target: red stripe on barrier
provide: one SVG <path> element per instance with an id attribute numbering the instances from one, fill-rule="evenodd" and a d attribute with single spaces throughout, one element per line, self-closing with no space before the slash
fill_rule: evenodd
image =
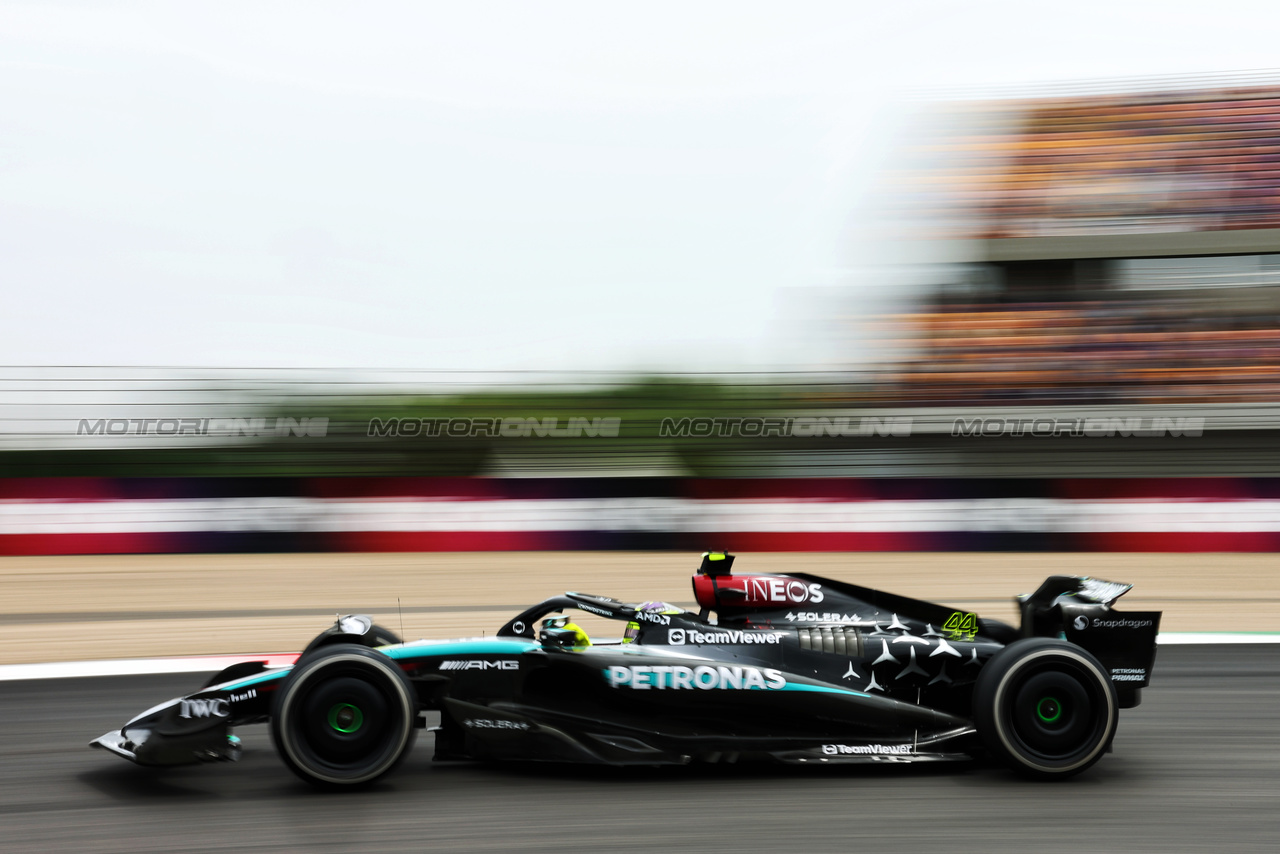
<path id="1" fill-rule="evenodd" d="M 0 535 L 0 555 L 7 556 L 101 554 L 150 554 L 182 552 L 189 542 L 189 536 L 184 540 L 183 535 L 143 532 L 104 532 L 98 533 L 19 534 Z"/>
<path id="2" fill-rule="evenodd" d="M 1186 552 L 1190 553 L 1237 552 L 1270 552 L 1280 550 L 1280 532 L 1234 532 L 1224 531 L 1202 532 L 1174 531 L 1170 532 L 1100 532 L 1080 533 L 1073 535 L 1075 545 L 1074 550 L 1104 552 L 1146 552 L 1165 553 Z"/>
<path id="3" fill-rule="evenodd" d="M 573 549 L 572 536 L 550 532 L 470 532 L 466 531 L 434 532 L 403 531 L 391 532 L 368 531 L 364 532 L 338 532 L 325 535 L 325 541 L 331 550 L 347 552 L 436 552 L 533 551 Z"/>
<path id="4" fill-rule="evenodd" d="M 1242 478 L 1136 478 L 1114 479 L 1062 479 L 1053 481 L 1053 492 L 1055 497 L 1082 500 L 1096 499 L 1115 500 L 1151 499 L 1164 500 L 1234 500 L 1264 497 L 1265 493 L 1256 482 Z"/>

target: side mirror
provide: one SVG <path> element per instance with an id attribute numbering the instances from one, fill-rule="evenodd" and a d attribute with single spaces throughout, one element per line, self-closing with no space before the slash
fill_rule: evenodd
<path id="1" fill-rule="evenodd" d="M 539 630 L 539 641 L 543 647 L 568 649 L 580 647 L 577 631 L 561 628 Z"/>
<path id="2" fill-rule="evenodd" d="M 591 645 L 590 641 L 585 632 L 571 621 L 567 615 L 544 619 L 538 637 L 542 646 L 550 648 L 573 649 L 583 649 Z"/>

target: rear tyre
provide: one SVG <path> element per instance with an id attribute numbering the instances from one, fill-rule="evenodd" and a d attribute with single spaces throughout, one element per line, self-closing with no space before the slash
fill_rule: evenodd
<path id="1" fill-rule="evenodd" d="M 338 644 L 321 648 L 296 665 L 279 690 L 273 704 L 271 727 L 272 739 L 283 761 L 298 777 L 320 788 L 338 789 L 367 785 L 392 770 L 408 753 L 416 737 L 417 704 L 413 687 L 393 660 L 369 648 L 354 644 Z"/>
<path id="2" fill-rule="evenodd" d="M 1077 774 L 1094 764 L 1107 749 L 1115 733 L 1118 720 L 1118 705 L 1114 687 L 1101 664 L 1088 651 L 1064 641 L 1042 638 L 1018 640 L 995 655 L 979 674 L 974 691 L 974 719 L 980 738 L 991 753 L 1022 775 L 1040 779 L 1061 779 Z"/>

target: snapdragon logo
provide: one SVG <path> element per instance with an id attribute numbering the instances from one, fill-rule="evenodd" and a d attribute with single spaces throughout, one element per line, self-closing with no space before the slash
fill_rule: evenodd
<path id="1" fill-rule="evenodd" d="M 751 632 L 740 630 L 727 630 L 708 632 L 690 629 L 668 629 L 668 641 L 669 645 L 734 644 L 777 644 L 781 642 L 782 632 L 769 631 Z"/>
<path id="2" fill-rule="evenodd" d="M 637 690 L 657 689 L 662 690 L 781 690 L 787 683 L 779 670 L 746 666 L 700 666 L 696 667 L 651 665 L 653 666 L 612 666 L 603 671 L 611 687 L 624 687 Z"/>
<path id="3" fill-rule="evenodd" d="M 1143 628 L 1153 626 L 1153 620 L 1149 619 L 1113 619 L 1107 620 L 1096 618 L 1092 622 L 1092 628 Z"/>

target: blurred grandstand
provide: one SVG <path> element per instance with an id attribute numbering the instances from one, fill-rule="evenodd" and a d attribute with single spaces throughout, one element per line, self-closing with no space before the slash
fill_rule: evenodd
<path id="1" fill-rule="evenodd" d="M 1140 91 L 987 100 L 951 106 L 949 131 L 928 141 L 932 164 L 909 175 L 913 204 L 908 211 L 933 239 L 949 244 L 951 256 L 965 259 L 922 307 L 886 320 L 885 335 L 903 355 L 880 388 L 893 403 L 969 405 L 1084 402 L 1107 403 L 1234 403 L 1280 401 L 1280 114 L 1280 82 L 1224 78 L 1191 84 L 1182 79 L 1133 83 Z"/>
<path id="2" fill-rule="evenodd" d="M 1280 210 L 1280 80 L 1225 78 L 1107 83 L 1088 91 L 972 100 L 944 105 L 947 131 L 926 138 L 898 186 L 911 227 L 951 262 L 932 265 L 933 290 L 903 312 L 871 319 L 883 358 L 872 370 L 639 377 L 605 373 L 500 375 L 418 372 L 227 371 L 185 368 L 0 368 L 0 477 L 477 477 L 503 478 L 892 477 L 1093 477 L 1193 475 L 1280 476 Z M 414 432 L 385 429 L 389 418 L 434 424 Z M 566 430 L 577 423 L 614 425 L 607 432 Z M 212 419 L 213 429 L 186 430 L 184 419 Z"/>

